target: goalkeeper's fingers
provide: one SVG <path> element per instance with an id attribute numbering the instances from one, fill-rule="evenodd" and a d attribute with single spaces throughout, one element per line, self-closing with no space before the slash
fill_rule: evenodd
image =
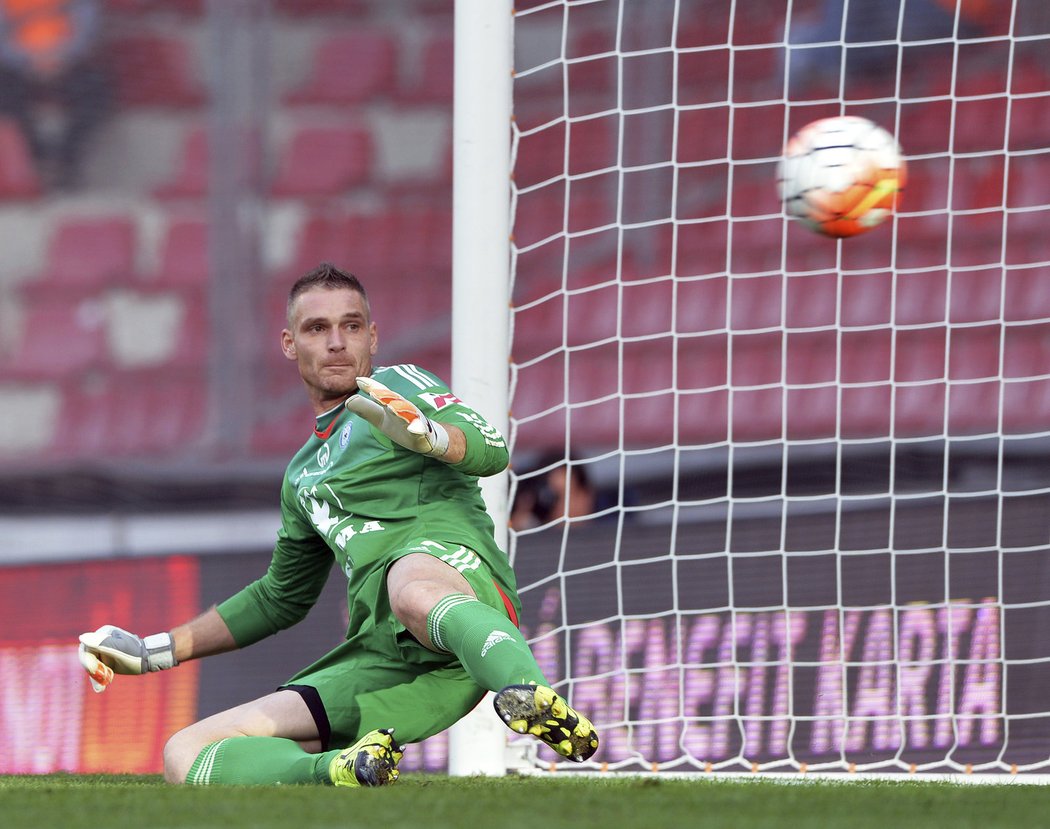
<path id="1" fill-rule="evenodd" d="M 115 675 L 113 669 L 101 662 L 82 642 L 78 649 L 78 656 L 81 664 L 87 672 L 93 690 L 97 693 L 103 693 L 113 680 Z"/>
<path id="2" fill-rule="evenodd" d="M 369 377 L 359 377 L 357 381 L 359 388 L 388 409 L 399 418 L 407 424 L 409 428 L 422 417 L 422 412 L 412 403 L 401 395 L 387 387 L 382 383 Z"/>
<path id="3" fill-rule="evenodd" d="M 117 673 L 134 675 L 171 668 L 178 664 L 174 654 L 174 643 L 169 633 L 156 634 L 143 638 L 113 625 L 104 625 L 97 630 L 79 635 L 80 643 L 101 662 Z"/>
<path id="4" fill-rule="evenodd" d="M 364 418 L 398 444 L 417 452 L 441 459 L 447 453 L 449 442 L 448 434 L 444 427 L 430 420 L 412 402 L 380 382 L 368 377 L 359 377 L 357 383 L 361 392 L 370 396 L 371 400 L 360 394 L 351 396 L 345 403 L 346 408 Z"/>

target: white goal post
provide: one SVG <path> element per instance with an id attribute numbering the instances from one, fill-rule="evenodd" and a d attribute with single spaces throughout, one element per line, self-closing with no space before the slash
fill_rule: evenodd
<path id="1" fill-rule="evenodd" d="M 522 626 L 548 676 L 599 728 L 604 744 L 585 769 L 639 771 L 1033 775 L 1050 762 L 1050 458 L 1050 128 L 1050 18 L 1040 3 L 937 0 L 842 4 L 783 0 L 520 0 L 457 0 L 453 384 L 490 416 L 506 411 L 512 447 L 510 548 L 525 609 Z M 862 114 L 896 135 L 909 164 L 909 179 L 897 216 L 864 236 L 837 243 L 786 220 L 776 197 L 775 170 L 785 138 L 810 120 L 837 114 Z M 502 736 L 482 751 L 452 747 L 452 769 L 464 752 L 491 757 L 486 774 L 502 767 Z M 504 481 L 485 489 L 498 523 L 510 516 Z M 577 769 L 540 749 L 536 768 Z"/>

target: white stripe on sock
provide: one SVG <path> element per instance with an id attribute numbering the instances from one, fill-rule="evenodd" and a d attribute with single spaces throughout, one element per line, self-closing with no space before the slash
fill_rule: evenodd
<path id="1" fill-rule="evenodd" d="M 428 632 L 432 643 L 443 651 L 450 652 L 450 650 L 443 641 L 440 634 L 440 626 L 444 617 L 452 608 L 467 603 L 479 601 L 465 594 L 449 595 L 439 601 L 431 612 Z"/>

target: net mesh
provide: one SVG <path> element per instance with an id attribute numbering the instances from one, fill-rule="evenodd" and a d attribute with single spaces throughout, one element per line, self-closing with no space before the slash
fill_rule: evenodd
<path id="1" fill-rule="evenodd" d="M 1050 479 L 1044 471 L 1050 425 L 1050 253 L 1041 227 L 1050 207 L 1040 183 L 1050 168 L 1050 70 L 1045 57 L 1050 21 L 1037 3 L 713 2 L 528 2 L 517 4 L 514 94 L 512 430 L 515 451 L 513 541 L 529 634 L 549 673 L 605 735 L 593 764 L 610 768 L 809 770 L 1026 771 L 1046 764 L 1049 715 L 1037 692 L 1050 672 L 1050 642 L 1041 632 L 1050 604 L 1043 563 L 1050 534 Z M 910 169 L 898 216 L 864 236 L 838 243 L 785 220 L 777 200 L 775 168 L 787 137 L 812 119 L 841 114 L 868 117 L 898 137 Z"/>

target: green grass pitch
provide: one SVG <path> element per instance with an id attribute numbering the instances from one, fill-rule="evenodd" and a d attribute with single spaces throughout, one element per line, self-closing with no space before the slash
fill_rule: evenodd
<path id="1" fill-rule="evenodd" d="M 624 827 L 691 829 L 745 829 L 831 827 L 835 829 L 989 829 L 993 827 L 1044 827 L 1050 819 L 1050 787 L 1017 783 L 995 786 L 901 781 L 779 783 L 765 780 L 663 779 L 642 777 L 458 778 L 412 774 L 388 789 L 356 790 L 321 787 L 174 787 L 148 776 L 61 775 L 0 777 L 0 809 L 5 825 L 19 829 L 152 829 L 230 827 L 313 829 L 375 826 L 474 829 L 558 829 L 620 829 Z"/>

